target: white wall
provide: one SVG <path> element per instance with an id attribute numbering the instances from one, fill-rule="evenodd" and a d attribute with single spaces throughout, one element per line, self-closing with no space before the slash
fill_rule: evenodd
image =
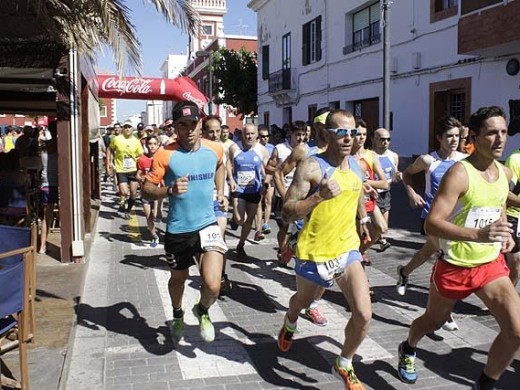
<path id="1" fill-rule="evenodd" d="M 296 9 L 293 1 L 270 0 L 257 11 L 259 64 L 258 85 L 259 118 L 262 123 L 264 111 L 269 111 L 271 124 L 283 125 L 283 107 L 277 105 L 268 93 L 268 80 L 262 80 L 261 67 L 261 49 L 263 45 L 270 44 L 270 74 L 282 68 L 282 36 L 291 31 L 292 55 L 292 71 L 297 81 L 295 102 L 292 106 L 294 119 L 307 119 L 307 106 L 316 103 L 319 109 L 332 101 L 340 101 L 342 108 L 351 109 L 350 101 L 378 97 L 380 104 L 380 121 L 382 121 L 382 42 L 347 55 L 343 55 L 343 47 L 351 43 L 351 13 L 373 3 L 373 1 L 353 0 L 312 0 L 304 2 Z M 392 136 L 392 148 L 405 156 L 428 152 L 430 83 L 471 77 L 471 112 L 484 105 L 500 105 L 508 112 L 508 99 L 519 99 L 520 74 L 512 78 L 505 73 L 505 64 L 510 57 L 480 59 L 476 62 L 462 63 L 458 61 L 474 57 L 457 54 L 457 31 L 458 15 L 431 24 L 429 2 L 409 0 L 393 1 L 391 16 L 391 56 L 397 59 L 397 73 L 392 73 L 391 92 L 391 110 L 393 114 L 394 130 Z M 322 60 L 316 63 L 302 67 L 302 25 L 322 14 Z M 520 146 L 520 135 L 508 139 L 506 154 Z M 420 69 L 413 69 L 413 53 L 420 53 Z M 519 53 L 510 53 L 519 58 Z"/>

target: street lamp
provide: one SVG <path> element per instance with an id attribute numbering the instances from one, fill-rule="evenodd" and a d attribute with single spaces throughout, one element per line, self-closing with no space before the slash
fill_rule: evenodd
<path id="1" fill-rule="evenodd" d="M 209 74 L 209 95 L 208 110 L 208 114 L 210 115 L 214 114 L 212 112 L 213 87 L 213 80 L 212 59 L 212 52 L 208 51 L 196 51 L 195 56 L 198 58 L 203 58 L 207 57 L 208 58 Z"/>

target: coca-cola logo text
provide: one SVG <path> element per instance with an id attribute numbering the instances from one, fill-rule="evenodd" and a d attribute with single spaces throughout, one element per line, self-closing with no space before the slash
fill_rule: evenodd
<path id="1" fill-rule="evenodd" d="M 195 103 L 201 108 L 204 106 L 204 102 L 200 99 L 194 97 L 191 92 L 187 91 L 188 92 L 184 92 L 182 96 L 183 96 L 184 99 L 192 101 Z"/>
<path id="2" fill-rule="evenodd" d="M 140 79 L 141 78 L 125 79 L 120 79 L 116 77 L 109 77 L 103 81 L 101 88 L 106 92 L 115 91 L 121 94 L 126 93 L 145 94 L 149 94 L 153 91 L 151 86 L 152 80 Z"/>

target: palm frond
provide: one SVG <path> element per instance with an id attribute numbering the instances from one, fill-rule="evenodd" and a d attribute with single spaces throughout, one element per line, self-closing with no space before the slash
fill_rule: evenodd
<path id="1" fill-rule="evenodd" d="M 189 0 L 143 0 L 144 3 L 149 3 L 155 6 L 158 12 L 163 15 L 167 21 L 189 33 L 196 34 L 200 26 L 200 17 L 198 13 L 191 4 Z"/>

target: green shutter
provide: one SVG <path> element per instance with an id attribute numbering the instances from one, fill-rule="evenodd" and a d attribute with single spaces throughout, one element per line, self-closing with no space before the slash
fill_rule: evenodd
<path id="1" fill-rule="evenodd" d="M 307 23 L 303 25 L 302 34 L 302 43 L 303 41 L 302 50 L 302 63 L 304 66 L 309 64 L 310 56 L 310 47 L 309 43 L 310 33 L 310 27 L 309 23 Z"/>
<path id="2" fill-rule="evenodd" d="M 317 62 L 321 60 L 322 54 L 321 46 L 322 40 L 322 26 L 321 22 L 322 18 L 321 15 L 317 17 L 316 22 L 316 60 Z"/>

